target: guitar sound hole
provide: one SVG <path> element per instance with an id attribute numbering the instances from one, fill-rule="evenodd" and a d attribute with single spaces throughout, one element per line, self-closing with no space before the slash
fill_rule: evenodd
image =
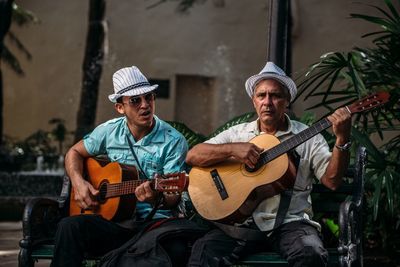
<path id="1" fill-rule="evenodd" d="M 252 173 L 257 171 L 265 164 L 271 160 L 269 158 L 270 154 L 266 151 L 264 152 L 263 152 L 255 165 L 255 166 L 256 167 L 252 168 L 247 165 L 245 165 L 245 170 L 248 172 Z"/>
<path id="2" fill-rule="evenodd" d="M 261 166 L 261 164 L 257 163 L 254 168 L 252 168 L 247 165 L 245 165 L 245 167 L 246 171 L 252 173 L 252 172 L 256 172 Z"/>
<path id="3" fill-rule="evenodd" d="M 245 165 L 245 167 L 246 171 L 250 172 L 254 172 L 254 168 L 252 168 L 247 165 Z"/>
<path id="4" fill-rule="evenodd" d="M 106 200 L 107 189 L 108 183 L 104 182 L 105 183 L 101 183 L 99 189 L 98 201 L 101 203 L 104 203 Z"/>

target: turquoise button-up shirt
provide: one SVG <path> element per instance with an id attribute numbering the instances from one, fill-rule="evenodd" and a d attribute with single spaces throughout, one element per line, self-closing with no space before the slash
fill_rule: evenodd
<path id="1" fill-rule="evenodd" d="M 110 160 L 123 164 L 135 166 L 139 172 L 141 168 L 145 172 L 140 174 L 140 179 L 149 178 L 153 178 L 155 174 L 167 174 L 179 172 L 185 170 L 185 158 L 187 153 L 188 147 L 186 140 L 180 133 L 167 123 L 154 116 L 155 120 L 155 125 L 151 132 L 137 142 L 129 131 L 125 117 L 115 118 L 99 125 L 89 134 L 84 137 L 83 142 L 88 153 L 94 156 L 99 155 L 107 155 Z M 150 212 L 152 208 L 150 204 L 142 202 L 137 202 L 136 213 L 138 218 L 143 218 Z M 153 218 L 168 217 L 171 215 L 169 211 L 165 210 L 159 210 Z M 135 158 L 132 154 L 127 138 L 129 138 L 133 146 L 133 150 L 136 155 L 139 162 L 136 162 Z"/>

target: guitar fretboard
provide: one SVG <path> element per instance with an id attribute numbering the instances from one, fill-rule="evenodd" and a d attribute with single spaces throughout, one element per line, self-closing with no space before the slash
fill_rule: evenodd
<path id="1" fill-rule="evenodd" d="M 133 194 L 138 186 L 149 180 L 128 180 L 130 181 L 125 181 L 121 183 L 105 184 L 103 185 L 105 186 L 100 187 L 100 196 L 101 196 L 106 199 L 109 198 L 116 197 L 124 195 Z"/>
<path id="2" fill-rule="evenodd" d="M 310 127 L 304 130 L 292 137 L 288 139 L 266 151 L 262 153 L 260 158 L 255 169 L 271 161 L 301 144 L 319 133 L 324 130 L 330 127 L 333 124 L 326 118 L 319 121 Z"/>

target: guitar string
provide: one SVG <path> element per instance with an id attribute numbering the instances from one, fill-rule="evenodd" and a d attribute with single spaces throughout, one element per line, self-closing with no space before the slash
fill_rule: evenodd
<path id="1" fill-rule="evenodd" d="M 104 198 L 109 198 L 109 197 L 133 193 L 138 185 L 139 185 L 146 181 L 132 180 L 130 181 L 124 181 L 123 183 L 107 184 L 106 188 L 102 187 L 99 189 L 100 193 L 106 197 Z M 180 187 L 177 185 L 170 185 L 168 188 L 171 191 L 176 191 L 171 189 L 176 189 Z M 161 179 L 152 179 L 151 182 L 159 181 Z M 168 178 L 169 182 L 174 179 L 179 179 L 177 178 Z"/>
<path id="2" fill-rule="evenodd" d="M 304 142 L 311 138 L 323 130 L 331 126 L 331 122 L 326 118 L 324 118 L 313 125 L 285 141 L 268 150 L 264 151 L 260 161 L 258 165 L 261 166 L 269 162 L 299 145 Z"/>

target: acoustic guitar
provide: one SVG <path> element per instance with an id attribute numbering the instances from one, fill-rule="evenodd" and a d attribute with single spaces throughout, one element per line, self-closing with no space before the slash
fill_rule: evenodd
<path id="1" fill-rule="evenodd" d="M 132 218 L 135 210 L 136 202 L 135 189 L 141 184 L 147 181 L 150 181 L 154 189 L 160 192 L 179 193 L 187 189 L 188 178 L 187 174 L 183 172 L 157 176 L 155 178 L 147 180 L 138 180 L 139 175 L 137 169 L 133 166 L 129 166 L 113 162 L 91 158 L 85 160 L 85 179 L 91 183 L 99 192 L 97 199 L 100 205 L 94 209 L 82 209 L 74 200 L 74 190 L 71 190 L 70 205 L 70 215 L 87 214 L 97 214 L 101 215 L 106 219 L 116 221 Z"/>
<path id="2" fill-rule="evenodd" d="M 313 125 L 281 143 L 274 135 L 262 134 L 249 141 L 264 149 L 254 169 L 236 161 L 227 161 L 208 167 L 193 167 L 189 174 L 189 183 L 188 192 L 195 208 L 200 215 L 206 219 L 231 224 L 240 222 L 249 217 L 261 201 L 278 194 L 284 190 L 293 187 L 296 175 L 296 169 L 293 164 L 288 152 L 317 134 L 331 126 L 331 123 L 326 117 Z M 366 97 L 346 107 L 351 114 L 369 110 L 388 102 L 390 95 L 385 92 L 381 92 Z"/>

